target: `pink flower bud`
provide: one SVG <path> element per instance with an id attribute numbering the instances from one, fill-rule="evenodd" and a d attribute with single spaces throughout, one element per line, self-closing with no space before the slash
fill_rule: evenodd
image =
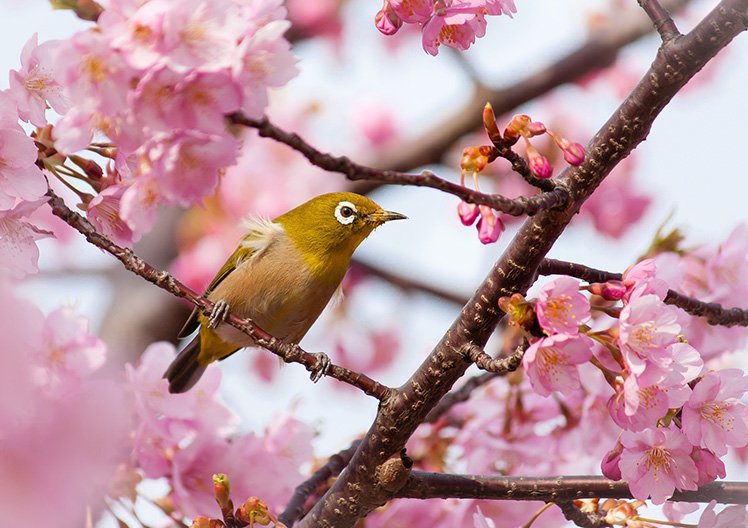
<path id="1" fill-rule="evenodd" d="M 535 148 L 528 144 L 527 152 L 528 160 L 531 171 L 538 177 L 542 179 L 546 179 L 551 177 L 553 172 L 553 168 L 545 157 L 538 152 Z"/>
<path id="2" fill-rule="evenodd" d="M 479 214 L 478 208 L 475 204 L 471 204 L 463 201 L 458 204 L 457 210 L 461 221 L 464 225 L 469 226 L 473 224 L 477 218 Z"/>
<path id="3" fill-rule="evenodd" d="M 495 215 L 491 209 L 485 206 L 480 206 L 480 215 L 481 217 L 476 225 L 479 235 L 479 240 L 484 244 L 496 242 L 505 228 L 503 223 L 499 217 Z"/>
<path id="4" fill-rule="evenodd" d="M 541 122 L 537 121 L 531 123 L 527 126 L 527 130 L 531 138 L 532 137 L 544 134 L 547 130 L 545 125 Z"/>
<path id="5" fill-rule="evenodd" d="M 567 147 L 563 149 L 563 154 L 565 161 L 571 165 L 576 166 L 582 164 L 585 158 L 585 151 L 583 147 L 578 143 L 569 143 Z"/>
<path id="6" fill-rule="evenodd" d="M 385 0 L 385 2 L 382 8 L 375 16 L 375 24 L 377 28 L 382 34 L 390 36 L 396 33 L 401 27 L 403 22 L 391 8 L 388 1 Z"/>
<path id="7" fill-rule="evenodd" d="M 589 288 L 590 292 L 594 294 L 602 297 L 606 300 L 615 301 L 622 299 L 625 295 L 627 291 L 625 284 L 621 281 L 617 280 L 613 280 L 603 283 L 592 283 Z"/>

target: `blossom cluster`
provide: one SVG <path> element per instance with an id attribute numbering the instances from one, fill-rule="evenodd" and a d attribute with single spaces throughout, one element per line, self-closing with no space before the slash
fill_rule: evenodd
<path id="1" fill-rule="evenodd" d="M 313 458 L 312 443 L 314 432 L 312 428 L 288 414 L 278 415 L 262 436 L 251 432 L 241 433 L 237 431 L 237 418 L 217 394 L 221 376 L 220 369 L 209 369 L 192 390 L 184 394 L 168 393 L 168 382 L 161 376 L 175 355 L 174 345 L 162 342 L 149 345 L 136 366 L 128 365 L 126 371 L 128 385 L 134 397 L 135 423 L 133 450 L 133 469 L 150 479 L 165 479 L 169 486 L 168 499 L 185 518 L 203 515 L 216 517 L 220 514 L 211 485 L 212 475 L 220 472 L 229 476 L 233 495 L 242 501 L 257 495 L 273 512 L 284 506 L 294 489 L 304 478 L 299 467 Z"/>
<path id="2" fill-rule="evenodd" d="M 128 244 L 152 226 L 159 204 L 191 205 L 212 194 L 225 167 L 234 164 L 240 143 L 228 130 L 225 115 L 240 111 L 250 117 L 261 118 L 268 103 L 268 88 L 285 84 L 297 71 L 288 41 L 283 36 L 290 24 L 281 1 L 201 0 L 110 0 L 94 26 L 65 40 L 39 43 L 34 35 L 23 49 L 20 69 L 12 72 L 8 95 L 15 103 L 12 120 L 22 119 L 39 128 L 35 139 L 42 149 L 44 167 L 56 178 L 88 183 L 90 189 L 76 191 L 90 220 L 98 229 L 120 243 Z M 109 160 L 106 169 L 75 153 L 85 149 Z M 32 152 L 27 148 L 15 158 L 27 168 Z M 62 116 L 50 131 L 48 107 Z"/>
<path id="3" fill-rule="evenodd" d="M 86 514 L 86 505 L 96 514 L 102 507 L 102 489 L 106 489 L 117 464 L 126 459 L 129 414 L 126 396 L 120 383 L 98 377 L 98 372 L 104 363 L 106 352 L 105 344 L 88 330 L 88 321 L 69 306 L 62 306 L 45 315 L 34 305 L 13 292 L 4 280 L 0 285 L 0 333 L 3 337 L 2 366 L 0 373 L 0 468 L 0 508 L 5 525 L 16 526 L 27 524 L 30 512 L 40 511 L 40 507 L 54 517 L 54 525 L 62 527 L 80 526 Z"/>
<path id="4" fill-rule="evenodd" d="M 615 325 L 602 330 L 593 330 L 587 323 L 591 320 L 590 302 L 580 291 L 580 285 L 576 279 L 561 277 L 542 287 L 534 306 L 537 322 L 547 336 L 533 341 L 522 360 L 531 385 L 538 394 L 548 395 L 553 391 L 565 393 L 581 388 L 577 365 L 590 362 L 600 370 L 613 391 L 606 404 L 611 418 L 623 430 L 616 445 L 603 460 L 602 469 L 608 477 L 627 480 L 634 497 L 643 500 L 650 496 L 655 504 L 663 503 L 675 490 L 691 490 L 726 474 L 721 458 L 730 448 L 748 444 L 748 408 L 740 400 L 748 388 L 748 376 L 738 369 L 708 370 L 700 353 L 685 340 L 677 308 L 663 303 L 668 290 L 665 282 L 655 276 L 655 260 L 647 259 L 626 271 L 622 280 L 590 285 L 589 289 L 605 303 L 604 312 L 615 317 Z"/>
<path id="5" fill-rule="evenodd" d="M 432 55 L 437 55 L 441 45 L 465 51 L 479 38 L 485 35 L 487 23 L 485 16 L 496 16 L 504 14 L 510 17 L 517 11 L 513 0 L 384 0 L 383 8 L 376 14 L 375 20 L 377 29 L 385 35 L 393 35 L 405 24 L 414 24 L 422 30 L 422 44 L 425 51 Z"/>

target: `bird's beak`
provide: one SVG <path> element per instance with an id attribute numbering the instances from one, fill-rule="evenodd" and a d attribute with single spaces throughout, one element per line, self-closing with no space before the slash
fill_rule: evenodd
<path id="1" fill-rule="evenodd" d="M 370 214 L 366 215 L 367 221 L 377 225 L 380 225 L 386 222 L 393 220 L 407 219 L 407 216 L 396 212 L 380 210 Z"/>

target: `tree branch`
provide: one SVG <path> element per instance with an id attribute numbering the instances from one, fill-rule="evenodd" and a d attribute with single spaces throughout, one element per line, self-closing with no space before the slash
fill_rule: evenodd
<path id="1" fill-rule="evenodd" d="M 518 368 L 521 362 L 528 345 L 527 339 L 515 349 L 517 350 L 507 357 L 493 358 L 489 355 L 480 347 L 472 343 L 469 344 L 463 348 L 462 354 L 476 365 L 479 369 L 499 375 L 504 375 L 514 371 Z"/>
<path id="2" fill-rule="evenodd" d="M 586 513 L 576 506 L 573 501 L 564 501 L 564 502 L 555 503 L 561 510 L 565 518 L 582 528 L 609 528 L 610 526 L 599 513 Z"/>
<path id="3" fill-rule="evenodd" d="M 334 156 L 316 149 L 297 134 L 288 132 L 273 124 L 265 117 L 261 119 L 252 119 L 239 112 L 227 116 L 232 123 L 256 129 L 260 136 L 271 138 L 290 147 L 303 155 L 314 165 L 328 171 L 341 173 L 353 181 L 366 180 L 382 183 L 433 188 L 456 196 L 467 202 L 488 206 L 495 210 L 514 216 L 526 215 L 531 216 L 540 211 L 563 206 L 568 203 L 568 191 L 561 185 L 556 185 L 553 190 L 530 197 L 521 197 L 512 199 L 496 194 L 484 194 L 439 177 L 430 171 L 425 170 L 418 174 L 412 174 L 389 170 L 381 170 L 355 163 L 345 156 Z"/>
<path id="4" fill-rule="evenodd" d="M 600 476 L 565 476 L 539 477 L 468 475 L 447 474 L 418 471 L 413 471 L 404 487 L 395 495 L 399 498 L 430 499 L 464 498 L 477 499 L 561 502 L 589 498 L 606 498 L 633 499 L 627 482 L 610 480 Z M 683 502 L 707 502 L 714 500 L 726 504 L 748 504 L 748 482 L 717 481 L 701 486 L 697 491 L 676 491 L 671 500 Z"/>
<path id="5" fill-rule="evenodd" d="M 709 303 L 698 300 L 673 290 L 669 289 L 665 299 L 665 303 L 677 306 L 691 315 L 705 318 L 709 324 L 729 327 L 734 326 L 748 326 L 748 310 L 735 307 L 731 308 L 726 308 L 717 303 Z M 588 267 L 581 264 L 551 259 L 545 259 L 538 270 L 541 275 L 566 275 L 575 277 L 588 282 L 605 282 L 611 280 L 621 280 L 622 274 L 609 272 Z"/>
<path id="6" fill-rule="evenodd" d="M 347 467 L 327 493 L 300 522 L 301 527 L 345 528 L 354 526 L 358 520 L 397 494 L 379 485 L 377 469 L 402 449 L 408 439 L 430 411 L 464 373 L 469 364 L 458 352 L 469 342 L 483 347 L 503 313 L 497 307 L 499 297 L 517 292 L 524 293 L 531 283 L 542 260 L 585 201 L 616 165 L 646 138 L 656 117 L 682 87 L 719 51 L 748 26 L 748 0 L 723 0 L 690 34 L 670 40 L 661 47 L 652 65 L 638 85 L 603 126 L 587 148 L 588 155 L 582 165 L 565 170 L 559 179 L 569 190 L 573 201 L 563 207 L 544 210 L 526 221 L 482 284 L 426 360 L 403 386 L 395 390 L 393 396 L 381 404 L 374 422 Z"/>
<path id="7" fill-rule="evenodd" d="M 497 116 L 511 112 L 516 108 L 551 91 L 559 86 L 569 83 L 613 64 L 622 48 L 653 31 L 651 21 L 634 10 L 613 16 L 606 25 L 594 30 L 586 41 L 553 63 L 544 66 L 508 86 L 496 89 L 478 87 L 470 100 L 425 134 L 406 142 L 399 142 L 391 151 L 378 153 L 379 167 L 393 170 L 406 171 L 418 167 L 439 163 L 455 140 L 477 129 L 474 116 L 480 115 L 487 100 L 491 103 Z M 690 0 L 667 0 L 662 3 L 673 12 L 688 4 Z"/>
<path id="8" fill-rule="evenodd" d="M 173 295 L 187 300 L 199 308 L 204 315 L 209 315 L 213 307 L 213 303 L 177 280 L 167 272 L 155 268 L 133 253 L 130 249 L 121 247 L 99 233 L 95 229 L 86 219 L 66 206 L 63 199 L 56 194 L 52 189 L 48 189 L 49 204 L 54 215 L 60 218 L 83 235 L 88 242 L 111 254 L 121 262 L 125 268 Z M 257 345 L 277 355 L 287 362 L 300 363 L 310 372 L 314 372 L 318 365 L 319 355 L 304 351 L 300 346 L 287 343 L 272 336 L 251 321 L 229 314 L 225 322 L 245 333 L 252 338 Z M 336 365 L 330 365 L 325 374 L 359 389 L 368 395 L 382 401 L 388 398 L 392 390 L 367 376 Z"/>
<path id="9" fill-rule="evenodd" d="M 675 24 L 668 11 L 662 6 L 658 0 L 638 0 L 639 4 L 652 21 L 661 38 L 665 42 L 680 35 L 680 33 Z"/>
<path id="10" fill-rule="evenodd" d="M 279 521 L 290 527 L 300 518 L 305 514 L 305 504 L 308 498 L 317 492 L 329 479 L 338 475 L 345 467 L 349 462 L 358 446 L 361 440 L 356 440 L 347 448 L 331 456 L 325 464 L 319 468 L 305 481 L 295 488 L 294 492 L 285 509 L 279 517 Z"/>

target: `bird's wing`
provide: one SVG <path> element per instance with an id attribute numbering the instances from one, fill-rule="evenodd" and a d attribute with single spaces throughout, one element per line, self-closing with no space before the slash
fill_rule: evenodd
<path id="1" fill-rule="evenodd" d="M 243 223 L 248 230 L 238 247 L 228 259 L 208 286 L 203 295 L 207 296 L 235 269 L 240 265 L 261 254 L 272 242 L 275 236 L 283 232 L 282 226 L 269 220 L 261 219 L 252 219 Z M 199 311 L 196 306 L 178 334 L 179 339 L 187 337 L 199 327 L 198 315 Z"/>

